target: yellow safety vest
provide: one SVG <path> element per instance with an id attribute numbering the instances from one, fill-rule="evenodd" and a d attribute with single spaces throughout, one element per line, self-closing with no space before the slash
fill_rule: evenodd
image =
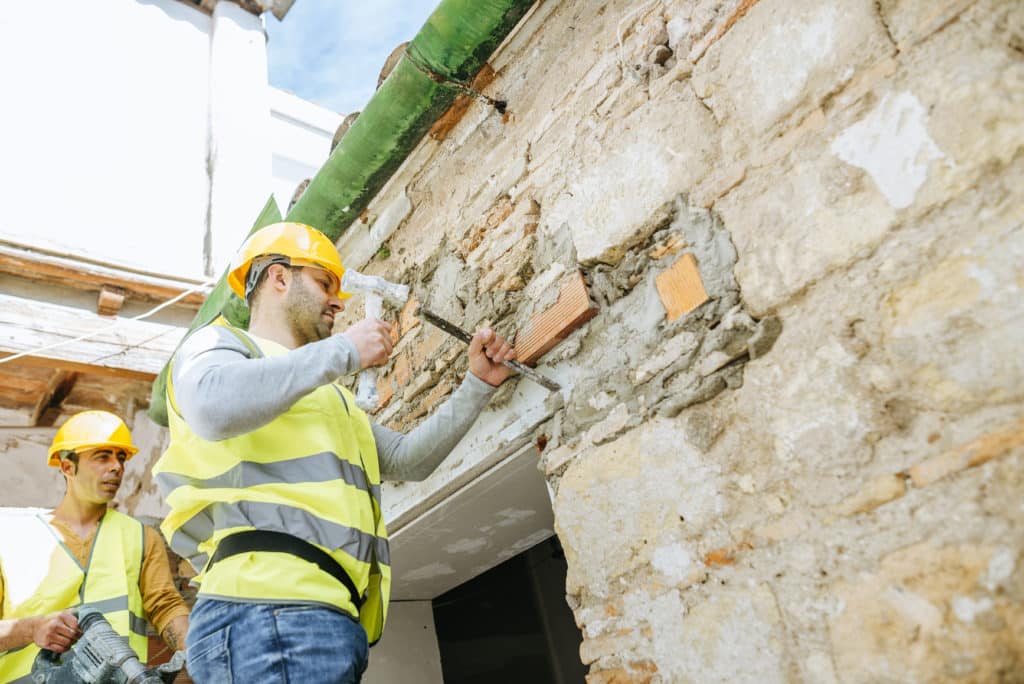
<path id="1" fill-rule="evenodd" d="M 125 638 L 144 664 L 148 657 L 147 631 L 139 582 L 145 547 L 143 525 L 138 521 L 109 508 L 98 524 L 87 564 L 83 567 L 64 543 L 59 533 L 40 515 L 26 516 L 25 525 L 18 530 L 6 530 L 0 545 L 0 562 L 4 570 L 4 620 L 44 615 L 83 604 L 89 604 L 101 612 L 116 632 Z M 33 662 L 40 649 L 34 644 L 0 653 L 0 682 L 31 682 L 30 673 Z"/>
<path id="2" fill-rule="evenodd" d="M 168 392 L 170 446 L 152 468 L 155 479 L 171 510 L 160 527 L 172 548 L 195 567 L 201 596 L 237 601 L 325 604 L 358 617 L 373 644 L 380 638 L 386 618 L 391 575 L 387 536 L 382 517 L 379 461 L 369 421 L 347 389 L 335 383 L 317 388 L 269 423 L 246 434 L 219 441 L 206 441 L 194 433 L 179 414 L 169 373 Z M 287 553 L 256 551 L 228 556 L 206 568 L 221 539 L 231 534 L 254 529 L 287 533 L 321 548 L 340 564 L 366 601 L 358 611 L 348 591 L 339 581 L 315 565 Z M 287 354 L 288 349 L 271 341 L 254 338 L 220 319 L 214 322 L 233 332 L 248 348 L 252 358 Z M 238 392 L 257 392 L 261 389 L 249 386 Z"/>

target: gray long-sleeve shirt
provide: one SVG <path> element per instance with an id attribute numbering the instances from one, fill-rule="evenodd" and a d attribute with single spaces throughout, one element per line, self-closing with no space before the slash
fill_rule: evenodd
<path id="1" fill-rule="evenodd" d="M 308 393 L 345 375 L 358 371 L 360 366 L 357 349 L 347 337 L 339 335 L 305 345 L 281 356 L 254 358 L 243 342 L 222 326 L 211 325 L 199 330 L 184 341 L 175 358 L 172 378 L 177 406 L 188 425 L 201 438 L 211 441 L 221 440 L 249 432 L 269 423 Z M 434 470 L 467 432 L 496 389 L 468 372 L 464 381 L 448 400 L 431 416 L 408 434 L 402 434 L 371 422 L 383 480 L 423 480 Z"/>

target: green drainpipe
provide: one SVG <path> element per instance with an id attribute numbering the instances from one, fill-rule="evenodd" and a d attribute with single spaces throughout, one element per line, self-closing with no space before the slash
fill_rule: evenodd
<path id="1" fill-rule="evenodd" d="M 441 115 L 467 87 L 499 45 L 531 7 L 535 0 L 443 0 L 410 44 L 404 56 L 361 113 L 285 219 L 313 225 L 335 241 L 362 212 Z M 189 332 L 208 324 L 222 313 L 232 324 L 248 327 L 248 307 L 229 288 L 224 274 L 189 326 Z M 166 364 L 152 388 L 149 416 L 159 424 L 167 426 L 166 379 L 168 369 Z M 273 197 L 266 204 L 251 232 L 282 219 Z"/>

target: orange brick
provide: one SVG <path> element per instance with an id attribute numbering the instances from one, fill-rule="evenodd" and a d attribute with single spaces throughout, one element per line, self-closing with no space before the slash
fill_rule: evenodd
<path id="1" fill-rule="evenodd" d="M 730 565 L 735 563 L 735 557 L 733 551 L 730 549 L 717 549 L 705 555 L 704 561 L 705 565 Z"/>
<path id="2" fill-rule="evenodd" d="M 415 341 L 410 352 L 412 367 L 415 370 L 421 370 L 432 359 L 434 355 L 448 338 L 446 333 L 439 329 L 433 326 L 426 326 L 421 341 Z"/>
<path id="3" fill-rule="evenodd" d="M 686 253 L 669 268 L 656 277 L 656 286 L 667 313 L 668 320 L 673 321 L 685 314 L 689 313 L 708 300 L 708 296 L 701 279 L 695 258 L 692 253 Z"/>
<path id="4" fill-rule="evenodd" d="M 516 337 L 515 344 L 519 359 L 523 363 L 532 365 L 543 355 L 596 315 L 599 309 L 591 302 L 581 271 L 576 271 L 563 281 L 557 301 L 553 306 L 533 316 L 524 328 Z"/>
<path id="5" fill-rule="evenodd" d="M 399 319 L 400 335 L 404 337 L 409 332 L 421 324 L 419 318 L 414 315 L 414 312 L 419 305 L 419 302 L 411 296 L 400 312 Z"/>
<path id="6" fill-rule="evenodd" d="M 460 245 L 460 254 L 464 257 L 479 247 L 487 233 L 503 223 L 514 212 L 515 206 L 508 196 L 502 196 L 488 211 L 485 216 L 468 230 Z"/>
<path id="7" fill-rule="evenodd" d="M 395 383 L 398 388 L 403 388 L 408 384 L 411 377 L 411 368 L 408 354 L 401 353 L 395 357 L 392 373 Z"/>

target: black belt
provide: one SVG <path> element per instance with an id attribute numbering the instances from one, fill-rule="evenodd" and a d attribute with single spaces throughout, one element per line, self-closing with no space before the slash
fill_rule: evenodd
<path id="1" fill-rule="evenodd" d="M 229 535 L 220 541 L 215 552 L 206 567 L 207 572 L 218 561 L 230 556 L 250 552 L 272 552 L 287 553 L 317 565 L 322 570 L 332 576 L 346 587 L 357 610 L 365 603 L 365 597 L 360 595 L 348 574 L 336 559 L 318 547 L 302 539 L 286 533 L 261 530 L 250 530 Z"/>

